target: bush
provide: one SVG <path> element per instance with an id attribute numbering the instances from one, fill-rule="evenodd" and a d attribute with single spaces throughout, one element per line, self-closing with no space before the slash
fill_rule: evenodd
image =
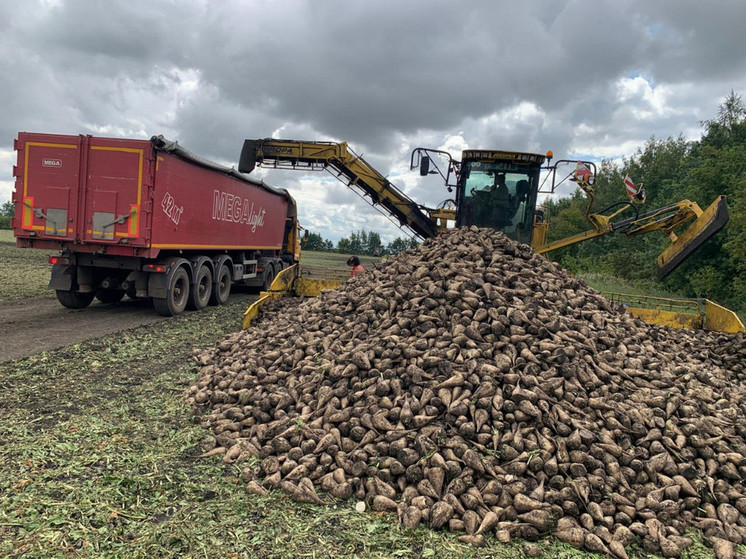
<path id="1" fill-rule="evenodd" d="M 11 218 L 7 216 L 0 216 L 0 229 L 11 229 L 11 225 L 10 222 Z"/>

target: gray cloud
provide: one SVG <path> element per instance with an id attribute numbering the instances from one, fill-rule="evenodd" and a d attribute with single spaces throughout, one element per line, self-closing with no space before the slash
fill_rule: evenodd
<path id="1" fill-rule="evenodd" d="M 434 206 L 449 193 L 406 172 L 411 147 L 462 145 L 543 152 L 551 148 L 558 157 L 615 158 L 629 155 L 651 137 L 697 136 L 702 120 L 713 117 L 723 96 L 746 89 L 746 60 L 740 49 L 746 3 L 737 0 L 703 3 L 692 0 L 549 0 L 452 2 L 444 0 L 358 2 L 294 0 L 279 2 L 225 0 L 100 2 L 96 0 L 33 0 L 0 4 L 0 108 L 0 164 L 7 170 L 0 178 L 0 200 L 8 199 L 11 190 L 12 140 L 19 131 L 146 137 L 163 133 L 196 153 L 230 165 L 236 163 L 244 138 L 278 137 L 345 141 L 418 202 Z M 267 182 L 288 187 L 303 203 L 299 209 L 309 228 L 335 240 L 358 228 L 382 227 L 390 237 L 401 234 L 342 185 L 329 186 L 326 174 L 265 173 Z"/>

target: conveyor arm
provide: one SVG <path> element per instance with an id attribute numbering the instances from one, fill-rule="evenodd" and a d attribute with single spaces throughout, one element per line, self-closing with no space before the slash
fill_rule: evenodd
<path id="1" fill-rule="evenodd" d="M 287 140 L 265 139 L 261 140 L 245 140 L 239 163 L 239 172 L 249 173 L 258 165 L 280 168 L 312 170 L 333 169 L 337 178 L 351 187 L 356 187 L 369 197 L 372 204 L 382 206 L 404 226 L 408 227 L 421 238 L 432 238 L 438 233 L 438 225 L 436 219 L 429 214 L 430 210 L 419 205 L 398 189 L 388 180 L 348 147 L 346 143 L 322 142 L 310 142 Z"/>

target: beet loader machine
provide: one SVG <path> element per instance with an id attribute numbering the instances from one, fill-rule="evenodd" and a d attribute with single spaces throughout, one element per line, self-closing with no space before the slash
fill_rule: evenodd
<path id="1" fill-rule="evenodd" d="M 452 196 L 433 209 L 414 202 L 345 143 L 270 139 L 245 140 L 240 157 L 239 172 L 249 173 L 258 167 L 304 170 L 326 170 L 363 195 L 373 206 L 381 208 L 420 239 L 431 238 L 452 228 L 472 225 L 500 230 L 510 238 L 530 245 L 540 254 L 613 233 L 634 236 L 659 231 L 670 239 L 671 243 L 657 258 L 656 267 L 658 278 L 663 279 L 728 222 L 729 212 L 725 196 L 720 196 L 703 211 L 696 202 L 686 200 L 641 213 L 639 207 L 645 200 L 645 190 L 627 185 L 628 200 L 613 205 L 606 210 L 611 213 L 593 213 L 595 164 L 591 162 L 562 160 L 550 165 L 553 155 L 499 150 L 464 150 L 459 161 L 446 152 L 424 148 L 413 149 L 409 167 L 419 170 L 421 176 L 439 173 Z M 551 243 L 546 242 L 548 224 L 541 209 L 537 205 L 539 194 L 553 194 L 566 177 L 575 182 L 589 197 L 586 215 L 591 227 L 586 231 Z M 706 302 L 694 321 L 677 310 L 640 311 L 639 316 L 650 322 L 676 327 L 702 327 L 729 332 L 744 331 L 744 326 L 735 314 L 710 302 Z M 263 301 L 289 293 L 313 295 L 339 284 L 344 278 L 330 278 L 310 284 L 298 265 L 282 272 L 261 299 L 247 309 L 243 327 L 248 327 Z M 558 169 L 569 165 L 574 166 L 567 177 L 558 176 Z M 448 160 L 443 170 L 438 166 L 436 157 Z M 635 313 L 638 308 L 627 305 L 628 311 Z"/>

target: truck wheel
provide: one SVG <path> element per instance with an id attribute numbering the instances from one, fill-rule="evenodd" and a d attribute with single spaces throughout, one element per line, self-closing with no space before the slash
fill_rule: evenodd
<path id="1" fill-rule="evenodd" d="M 186 307 L 189 297 L 189 278 L 187 272 L 183 267 L 179 267 L 173 274 L 170 280 L 165 298 L 153 298 L 153 305 L 157 313 L 163 316 L 172 316 L 180 314 Z"/>
<path id="2" fill-rule="evenodd" d="M 58 300 L 64 307 L 72 309 L 79 309 L 86 308 L 92 301 L 95 293 L 91 292 L 84 293 L 72 291 L 56 290 L 56 293 Z"/>
<path id="3" fill-rule="evenodd" d="M 268 265 L 268 266 L 265 272 L 264 280 L 262 290 L 264 291 L 268 291 L 274 279 L 275 275 L 274 268 L 272 265 Z"/>
<path id="4" fill-rule="evenodd" d="M 187 307 L 192 310 L 199 310 L 203 309 L 208 305 L 212 290 L 212 272 L 208 266 L 202 265 L 197 271 L 191 288 Z"/>
<path id="5" fill-rule="evenodd" d="M 103 289 L 96 292 L 95 297 L 101 302 L 105 304 L 110 304 L 117 303 L 122 300 L 125 294 L 124 290 L 113 289 Z"/>
<path id="6" fill-rule="evenodd" d="M 209 304 L 216 306 L 224 304 L 228 301 L 231 289 L 231 273 L 227 266 L 223 265 L 218 269 L 216 280 L 212 288 Z"/>

